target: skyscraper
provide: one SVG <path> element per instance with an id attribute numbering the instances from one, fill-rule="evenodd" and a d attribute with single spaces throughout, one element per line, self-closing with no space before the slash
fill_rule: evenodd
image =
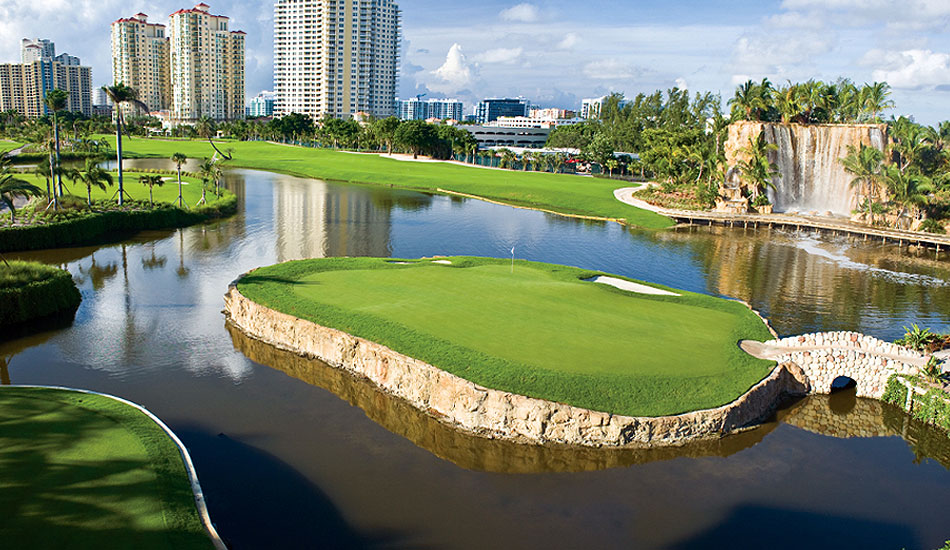
<path id="1" fill-rule="evenodd" d="M 24 38 L 21 42 L 21 62 L 25 64 L 46 58 L 51 59 L 55 56 L 55 44 L 47 39 L 30 39 Z"/>
<path id="2" fill-rule="evenodd" d="M 169 66 L 169 44 L 164 25 L 148 22 L 146 14 L 140 13 L 132 17 L 119 19 L 111 24 L 112 34 L 113 84 L 122 83 L 136 90 L 138 94 L 138 99 L 146 104 L 151 112 L 168 109 L 171 101 L 171 94 Z"/>
<path id="3" fill-rule="evenodd" d="M 15 110 L 27 117 L 34 118 L 42 116 L 49 112 L 44 103 L 45 94 L 54 89 L 60 89 L 67 92 L 66 111 L 80 112 L 88 116 L 92 115 L 91 67 L 75 65 L 66 65 L 47 57 L 27 63 L 8 63 L 0 64 L 0 111 Z"/>
<path id="4" fill-rule="evenodd" d="M 361 112 L 380 118 L 394 115 L 397 83 L 400 34 L 400 10 L 393 0 L 336 1 L 332 0 L 277 0 L 275 4 L 274 51 L 274 76 L 277 116 L 300 112 L 317 120 L 326 114 L 339 118 L 349 118 Z"/>
<path id="5" fill-rule="evenodd" d="M 217 120 L 243 119 L 245 102 L 245 33 L 241 31 L 229 31 L 229 17 L 209 14 L 209 5 L 201 3 L 190 9 L 179 10 L 170 15 L 169 35 L 170 39 L 170 68 L 172 95 L 171 108 L 172 123 L 192 123 L 205 116 Z"/>

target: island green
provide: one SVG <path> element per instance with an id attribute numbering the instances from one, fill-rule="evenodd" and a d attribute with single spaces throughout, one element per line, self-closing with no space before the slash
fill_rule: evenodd
<path id="1" fill-rule="evenodd" d="M 455 257 L 438 260 L 392 260 L 373 258 L 341 258 L 295 261 L 255 270 L 241 279 L 237 287 L 246 298 L 276 310 L 367 339 L 486 387 L 605 412 L 637 416 L 659 416 L 716 407 L 736 399 L 767 375 L 773 363 L 752 358 L 737 347 L 738 340 L 771 338 L 765 323 L 742 303 L 677 290 L 678 297 L 637 293 L 586 280 L 604 274 L 571 267 L 523 261 L 513 262 L 485 258 Z"/>

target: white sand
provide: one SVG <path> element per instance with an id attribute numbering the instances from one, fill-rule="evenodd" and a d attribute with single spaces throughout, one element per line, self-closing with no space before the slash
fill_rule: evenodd
<path id="1" fill-rule="evenodd" d="M 641 284 L 608 276 L 599 276 L 586 280 L 597 283 L 606 284 L 622 290 L 643 294 L 653 295 L 680 296 L 679 294 Z"/>
<path id="2" fill-rule="evenodd" d="M 451 265 L 452 263 L 451 261 L 447 260 L 434 260 L 432 263 L 442 264 L 447 265 Z"/>

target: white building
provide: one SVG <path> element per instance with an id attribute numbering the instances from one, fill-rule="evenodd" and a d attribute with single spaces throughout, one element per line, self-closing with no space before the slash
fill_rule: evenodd
<path id="1" fill-rule="evenodd" d="M 580 117 L 583 119 L 595 119 L 600 118 L 602 110 L 610 96 L 601 96 L 603 97 L 595 98 L 583 99 L 581 113 Z M 622 109 L 628 102 L 626 99 L 621 99 L 619 105 Z"/>
<path id="2" fill-rule="evenodd" d="M 179 10 L 170 15 L 169 31 L 170 43 L 170 71 L 172 94 L 170 117 L 171 125 L 190 124 L 205 116 L 218 121 L 240 119 L 245 115 L 245 32 L 229 30 L 229 17 L 210 14 L 208 4 L 201 3 L 190 9 Z"/>
<path id="3" fill-rule="evenodd" d="M 398 117 L 402 120 L 423 120 L 432 119 L 461 121 L 463 116 L 464 106 L 462 102 L 456 99 L 435 99 L 423 100 L 416 98 L 399 101 Z"/>
<path id="4" fill-rule="evenodd" d="M 169 42 L 164 25 L 148 22 L 148 16 L 142 12 L 129 18 L 121 18 L 112 23 L 111 30 L 113 84 L 124 84 L 136 90 L 139 100 L 146 104 L 151 112 L 169 109 L 172 98 L 170 80 L 170 55 Z M 107 103 L 96 101 L 97 106 Z"/>
<path id="5" fill-rule="evenodd" d="M 274 9 L 274 76 L 277 116 L 298 113 L 309 115 L 316 120 L 327 114 L 337 118 L 349 118 L 360 112 L 379 118 L 394 116 L 395 112 L 400 36 L 400 10 L 393 0 L 361 0 L 357 2 L 325 0 L 277 0 Z"/>
<path id="6" fill-rule="evenodd" d="M 246 116 L 255 118 L 260 117 L 268 117 L 273 115 L 276 101 L 274 92 L 270 91 L 263 91 L 248 102 Z"/>
<path id="7" fill-rule="evenodd" d="M 38 39 L 40 38 L 30 39 L 24 38 L 21 42 L 21 62 L 25 64 L 29 64 L 35 61 L 46 59 L 51 59 L 55 57 L 55 44 L 47 39 Z"/>

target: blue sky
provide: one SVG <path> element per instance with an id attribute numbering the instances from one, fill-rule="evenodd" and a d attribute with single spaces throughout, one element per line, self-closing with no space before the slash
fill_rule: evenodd
<path id="1" fill-rule="evenodd" d="M 858 82 L 886 80 L 894 86 L 895 113 L 914 115 L 918 121 L 930 124 L 950 117 L 950 0 L 870 0 L 674 1 L 513 1 L 405 0 L 399 3 L 403 13 L 403 55 L 399 96 L 427 93 L 431 97 L 457 97 L 469 104 L 484 96 L 523 95 L 544 106 L 577 107 L 581 98 L 617 91 L 631 95 L 679 85 L 694 91 L 712 91 L 730 97 L 737 81 L 767 77 L 776 82 L 847 76 Z M 58 50 L 77 55 L 93 66 L 95 82 L 106 83 L 110 73 L 109 22 L 142 11 L 163 22 L 169 13 L 192 3 L 164 0 L 0 0 L 0 60 L 17 60 L 20 37 L 40 35 L 55 40 Z M 231 16 L 232 26 L 248 32 L 248 95 L 272 86 L 272 2 L 211 0 L 212 11 Z"/>

